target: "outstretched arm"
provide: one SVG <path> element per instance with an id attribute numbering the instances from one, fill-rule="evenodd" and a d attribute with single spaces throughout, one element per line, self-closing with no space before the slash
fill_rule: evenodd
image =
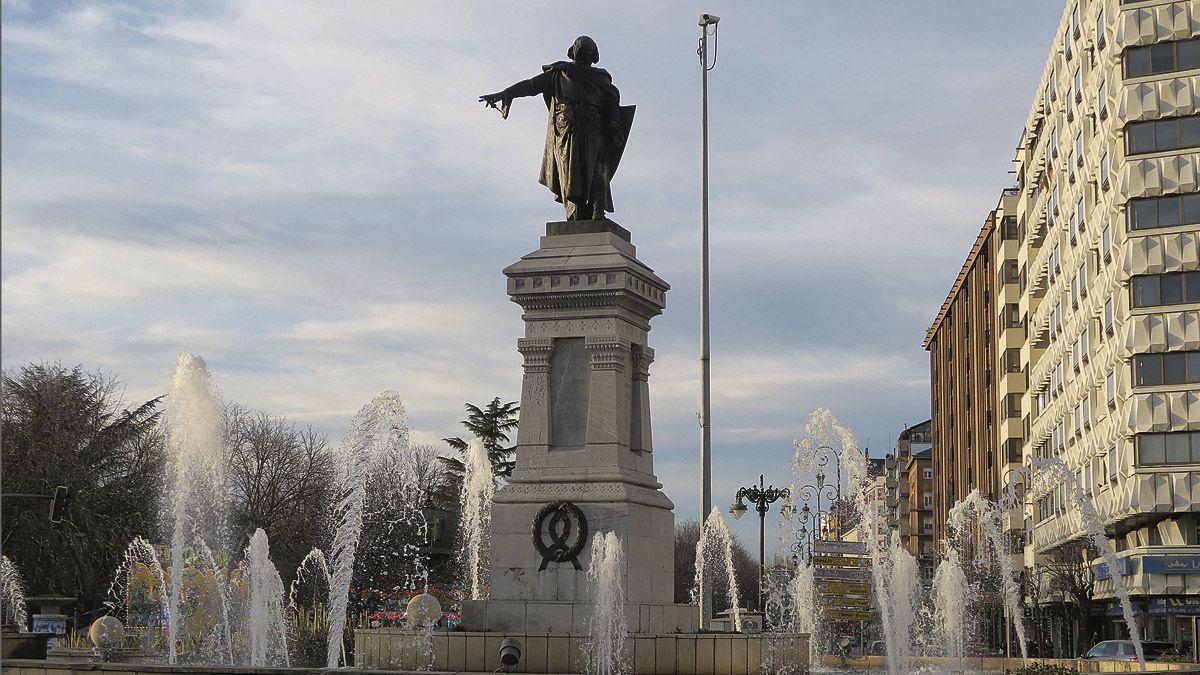
<path id="1" fill-rule="evenodd" d="M 500 104 L 499 109 L 503 118 L 507 118 L 511 103 L 514 98 L 532 96 L 545 93 L 550 85 L 550 77 L 544 72 L 543 74 L 517 83 L 500 92 L 481 96 L 479 100 L 489 107 L 496 107 Z"/>

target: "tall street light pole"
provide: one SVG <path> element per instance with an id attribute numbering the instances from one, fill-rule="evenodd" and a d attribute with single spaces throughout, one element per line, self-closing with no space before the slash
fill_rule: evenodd
<path id="1" fill-rule="evenodd" d="M 736 519 L 740 519 L 748 510 L 743 498 L 754 504 L 760 518 L 758 593 L 757 610 L 762 611 L 763 605 L 765 566 L 765 516 L 771 503 L 790 496 L 789 489 L 777 489 L 772 486 L 764 487 L 764 475 L 760 474 L 760 480 L 758 486 L 740 487 L 735 496 L 735 501 L 730 508 L 730 512 Z"/>
<path id="2" fill-rule="evenodd" d="M 701 299 L 700 320 L 701 328 L 700 355 L 702 383 L 700 420 L 701 432 L 700 480 L 701 488 L 701 502 L 700 521 L 702 528 L 712 508 L 711 493 L 710 359 L 709 352 L 709 264 L 708 241 L 708 120 L 707 111 L 708 95 L 707 74 L 716 64 L 708 65 L 708 48 L 709 26 L 713 26 L 712 33 L 714 38 L 719 17 L 711 14 L 702 14 L 698 22 L 701 32 L 698 52 L 701 69 L 701 129 L 702 133 L 701 200 Z M 706 630 L 712 615 L 711 600 L 702 578 L 699 584 L 701 630 Z"/>

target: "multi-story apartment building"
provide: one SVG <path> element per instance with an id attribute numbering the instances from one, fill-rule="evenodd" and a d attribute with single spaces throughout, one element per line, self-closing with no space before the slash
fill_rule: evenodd
<path id="1" fill-rule="evenodd" d="M 932 464 L 931 421 L 925 421 L 903 431 L 899 436 L 894 451 L 886 457 L 886 488 L 889 523 L 900 535 L 901 544 L 917 559 L 922 579 L 927 583 L 931 581 L 935 564 L 933 512 L 933 473 Z"/>
<path id="2" fill-rule="evenodd" d="M 946 540 L 946 523 L 949 510 L 975 488 L 988 497 L 997 494 L 999 482 L 994 470 L 996 388 L 994 367 L 996 310 L 995 293 L 994 239 L 997 235 L 997 213 L 991 213 L 986 219 L 973 246 L 925 339 L 924 346 L 930 354 L 931 382 L 931 434 L 934 489 L 933 512 L 933 536 L 936 541 Z"/>
<path id="3" fill-rule="evenodd" d="M 1015 207 L 1018 241 L 1003 257 L 1007 265 L 1013 251 L 1020 293 L 1015 310 L 1027 324 L 1027 337 L 1020 346 L 1020 372 L 1028 371 L 1028 390 L 1021 399 L 1024 464 L 1059 460 L 1067 465 L 1076 483 L 1054 482 L 1028 496 L 1025 562 L 1033 574 L 1051 551 L 1085 535 L 1076 501 L 1081 497 L 1093 501 L 1121 561 L 1114 575 L 1097 565 L 1096 595 L 1107 603 L 1103 637 L 1117 637 L 1124 629 L 1114 599 L 1114 578 L 1132 593 L 1145 637 L 1193 644 L 1200 598 L 1200 429 L 1200 114 L 1200 3 L 1183 1 L 1072 0 L 1068 1 L 1018 148 L 1016 167 L 1021 186 Z M 1073 645 L 1096 637 L 1076 635 Z"/>
<path id="4" fill-rule="evenodd" d="M 1176 0 L 1068 0 L 1014 159 L 1019 186 L 1006 190 L 986 221 L 924 342 L 931 355 L 935 538 L 944 538 L 947 510 L 974 487 L 993 500 L 1015 495 L 1023 506 L 1007 521 L 1014 549 L 1024 561 L 1027 601 L 1039 602 L 1046 572 L 1070 551 L 1096 574 L 1092 587 L 1104 620 L 1084 621 L 1065 612 L 1047 635 L 1030 636 L 1045 650 L 1074 654 L 1095 639 L 1120 637 L 1126 630 L 1114 597 L 1116 583 L 1130 591 L 1144 639 L 1168 639 L 1194 651 L 1200 611 L 1200 2 Z M 1098 563 L 1096 551 L 1076 546 L 1087 537 L 1080 501 L 1093 503 L 1119 561 L 1114 571 Z M 1080 635 L 1080 623 L 1100 628 L 1090 635 Z M 1056 465 L 1060 480 L 1043 480 Z"/>

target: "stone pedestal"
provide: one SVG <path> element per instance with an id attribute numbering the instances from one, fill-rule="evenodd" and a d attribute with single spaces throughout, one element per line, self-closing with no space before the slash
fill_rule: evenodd
<path id="1" fill-rule="evenodd" d="M 615 531 L 623 544 L 626 566 L 623 575 L 631 632 L 693 631 L 696 612 L 673 604 L 674 507 L 654 475 L 648 374 L 655 352 L 647 345 L 650 319 L 663 311 L 668 284 L 637 259 L 628 231 L 607 220 L 548 223 L 540 248 L 504 270 L 511 299 L 522 307 L 526 330 L 517 347 L 525 359 L 515 468 L 506 487 L 497 493 L 493 506 L 489 600 L 464 606 L 464 629 L 517 631 L 527 626 L 534 633 L 569 631 L 580 620 L 571 606 L 591 603 L 585 574 L 591 552 L 590 538 L 599 532 Z M 560 501 L 572 502 L 584 513 L 588 542 L 573 561 L 550 561 L 534 547 L 533 536 L 552 539 L 546 522 L 537 533 L 534 518 L 546 504 Z"/>

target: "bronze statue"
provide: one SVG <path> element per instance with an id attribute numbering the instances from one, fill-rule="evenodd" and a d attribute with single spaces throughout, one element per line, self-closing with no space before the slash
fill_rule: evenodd
<path id="1" fill-rule="evenodd" d="M 579 36 L 567 52 L 569 60 L 543 66 L 543 74 L 515 84 L 498 93 L 481 96 L 479 100 L 491 108 L 500 103 L 499 111 L 506 120 L 513 98 L 542 94 L 549 112 L 544 158 L 539 182 L 556 194 L 556 201 L 564 204 L 567 220 L 603 219 L 606 212 L 613 212 L 610 183 L 621 158 L 634 113 L 634 106 L 620 106 L 620 96 L 607 71 L 593 66 L 599 59 L 596 42 L 588 36 Z"/>

